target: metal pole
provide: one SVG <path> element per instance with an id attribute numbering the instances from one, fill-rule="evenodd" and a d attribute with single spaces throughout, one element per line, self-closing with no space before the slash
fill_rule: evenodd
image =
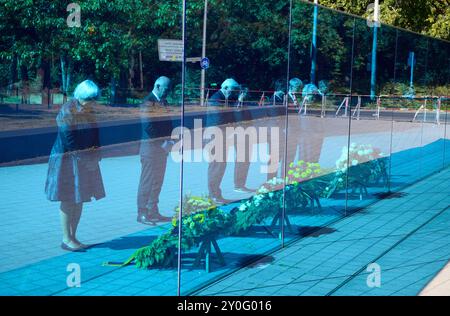
<path id="1" fill-rule="evenodd" d="M 355 41 L 356 19 L 354 17 L 353 24 L 352 45 L 351 56 L 350 79 L 349 96 L 345 100 L 345 118 L 347 115 L 347 109 L 350 102 L 350 114 L 351 112 L 351 104 L 353 92 L 353 71 L 354 63 Z M 348 149 L 347 150 L 347 167 L 349 167 L 349 160 L 351 140 L 351 120 L 352 122 L 351 116 L 349 116 L 348 127 L 348 131 L 347 138 L 348 136 L 347 145 Z M 349 178 L 348 173 L 346 173 L 345 197 L 344 218 L 347 214 L 348 206 L 348 197 L 349 199 L 348 188 Z"/>
<path id="2" fill-rule="evenodd" d="M 377 60 L 377 36 L 379 24 L 379 0 L 375 0 L 374 16 L 373 35 L 372 55 L 371 66 L 371 87 L 370 94 L 372 101 L 375 96 L 376 90 L 376 72 L 377 64 L 376 66 Z"/>
<path id="3" fill-rule="evenodd" d="M 208 0 L 205 0 L 204 9 L 203 30 L 203 35 L 202 54 L 202 58 L 206 58 L 206 43 L 207 23 L 207 22 Z M 205 80 L 206 70 L 202 68 L 201 73 L 201 90 L 200 92 L 201 96 L 200 98 L 201 106 L 204 106 L 205 88 Z"/>
<path id="4" fill-rule="evenodd" d="M 414 69 L 415 57 L 415 53 L 413 52 L 412 51 L 410 57 L 411 55 L 410 61 L 411 65 L 410 68 L 411 66 L 410 81 L 410 88 L 413 88 L 414 84 L 413 85 L 414 79 Z"/>
<path id="5" fill-rule="evenodd" d="M 184 172 L 183 168 L 184 144 L 184 125 L 185 95 L 186 63 L 186 4 L 187 0 L 182 0 L 182 36 L 183 46 L 182 69 L 182 84 L 181 101 L 180 144 L 180 152 L 181 156 L 180 171 L 179 194 L 179 203 L 178 226 L 178 255 L 177 294 L 179 296 L 181 296 L 181 273 L 182 231 L 182 224 L 183 202 L 183 176 Z"/>
<path id="6" fill-rule="evenodd" d="M 397 63 L 398 47 L 398 43 L 399 31 L 400 30 L 396 29 L 396 42 L 395 49 L 394 66 L 394 75 L 393 80 L 395 84 L 396 81 L 396 75 Z"/>
<path id="7" fill-rule="evenodd" d="M 288 103 L 289 103 L 287 95 L 285 95 L 285 101 L 284 105 L 285 107 L 285 131 L 284 146 L 282 170 L 283 186 L 282 214 L 281 215 L 281 248 L 284 248 L 285 244 L 285 231 L 284 227 L 286 210 L 286 185 L 287 165 L 288 135 Z M 292 12 L 293 4 L 292 0 L 289 0 L 289 17 L 288 49 L 287 72 L 286 88 L 286 91 L 289 91 L 290 65 L 291 44 L 292 22 Z"/>
<path id="8" fill-rule="evenodd" d="M 315 84 L 316 80 L 317 57 L 317 34 L 318 12 L 318 0 L 314 0 L 314 3 L 313 24 L 312 40 L 311 55 L 312 62 L 311 67 L 310 80 L 312 84 Z"/>

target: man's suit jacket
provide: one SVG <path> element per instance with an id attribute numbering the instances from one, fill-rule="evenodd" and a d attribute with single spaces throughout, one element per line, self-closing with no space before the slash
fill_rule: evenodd
<path id="1" fill-rule="evenodd" d="M 165 100 L 158 101 L 154 94 L 152 92 L 146 96 L 140 106 L 141 133 L 141 137 L 140 152 L 141 156 L 149 156 L 152 150 L 152 146 L 161 146 L 161 144 L 153 140 L 156 138 L 163 137 L 171 134 L 173 127 L 173 121 L 164 122 L 164 127 L 161 126 L 162 122 L 159 118 L 158 120 L 151 116 L 150 108 L 158 106 L 167 106 L 167 101 Z"/>
<path id="2" fill-rule="evenodd" d="M 207 126 L 215 126 L 222 125 L 228 123 L 228 119 L 230 114 L 227 112 L 222 113 L 217 113 L 207 115 Z M 225 96 L 221 90 L 219 90 L 212 95 L 208 100 L 208 106 L 226 106 L 226 100 Z M 230 97 L 228 100 L 228 106 L 236 108 L 239 102 L 234 98 Z M 235 110 L 239 111 L 238 109 Z"/>

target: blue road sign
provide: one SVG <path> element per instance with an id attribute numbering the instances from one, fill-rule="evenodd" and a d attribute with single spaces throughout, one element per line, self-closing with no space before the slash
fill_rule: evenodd
<path id="1" fill-rule="evenodd" d="M 205 69 L 209 68 L 210 64 L 210 62 L 208 58 L 206 57 L 204 58 L 202 58 L 201 62 L 200 60 L 200 65 L 202 69 Z"/>

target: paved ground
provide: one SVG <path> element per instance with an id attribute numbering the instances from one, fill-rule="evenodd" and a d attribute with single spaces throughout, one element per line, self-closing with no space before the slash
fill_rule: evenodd
<path id="1" fill-rule="evenodd" d="M 448 296 L 450 295 L 449 291 L 450 287 L 450 263 L 448 263 L 434 278 L 420 293 L 420 296 Z"/>
<path id="2" fill-rule="evenodd" d="M 433 176 L 396 194 L 392 197 L 372 205 L 361 212 L 330 225 L 272 255 L 274 260 L 268 264 L 265 260 L 245 268 L 195 294 L 199 295 L 366 295 L 417 295 L 450 259 L 450 234 L 449 230 L 450 212 L 450 195 L 448 191 L 448 184 L 450 180 L 450 169 Z M 367 281 L 373 276 L 374 270 L 367 271 L 369 264 L 375 263 L 380 269 L 380 287 L 369 287 Z M 450 288 L 448 281 L 448 271 L 447 282 L 440 287 L 440 294 L 450 295 Z"/>
<path id="3" fill-rule="evenodd" d="M 84 254 L 68 254 L 59 249 L 60 236 L 57 204 L 48 202 L 45 198 L 43 190 L 47 168 L 46 164 L 11 166 L 0 168 L 0 194 L 2 201 L 0 208 L 0 285 L 0 294 L 51 295 L 109 295 L 113 294 L 168 295 L 176 293 L 176 270 L 160 270 L 138 271 L 132 266 L 121 269 L 101 266 L 102 261 L 124 261 L 135 249 L 148 244 L 152 239 L 168 230 L 164 225 L 150 229 L 135 222 L 136 210 L 135 206 L 140 164 L 138 155 L 102 159 L 101 167 L 108 198 L 87 205 L 80 225 L 80 239 L 88 243 L 102 243 Z M 445 125 L 399 122 L 353 120 L 351 142 L 371 144 L 387 153 L 392 152 L 392 188 L 397 189 L 412 183 L 436 170 L 439 166 L 450 163 L 450 152 L 441 140 L 445 137 Z M 267 233 L 263 227 L 257 227 L 250 235 L 221 239 L 219 243 L 227 261 L 227 267 L 216 267 L 210 275 L 200 268 L 192 268 L 192 254 L 185 254 L 183 263 L 182 290 L 186 293 L 236 269 L 241 268 L 248 260 L 278 248 L 280 244 L 278 238 Z M 341 119 L 298 118 L 294 115 L 290 121 L 289 147 L 293 148 L 309 142 L 311 151 L 319 153 L 319 162 L 326 167 L 333 167 L 342 150 L 347 145 L 348 121 Z M 327 224 L 341 218 L 345 208 L 345 200 L 340 197 L 323 202 L 324 210 L 320 213 L 294 214 L 291 219 L 298 229 L 323 227 L 328 232 L 334 232 L 334 228 L 328 228 Z M 170 158 L 161 195 L 160 208 L 166 215 L 172 215 L 178 199 L 179 166 Z M 185 167 L 185 192 L 199 195 L 207 193 L 206 172 L 208 163 L 187 163 Z M 66 280 L 68 274 L 66 270 L 68 263 L 77 263 L 82 267 L 82 288 L 67 289 Z M 226 197 L 237 200 L 249 196 L 233 192 L 233 163 L 229 163 L 222 185 Z M 348 210 L 363 207 L 379 199 L 378 194 L 385 192 L 386 188 L 372 188 L 369 197 L 362 201 L 356 198 L 349 200 Z M 264 183 L 266 177 L 259 172 L 260 163 L 252 163 L 247 185 L 254 188 Z M 323 142 L 311 137 L 308 131 L 321 133 Z M 290 240 L 298 236 L 288 233 L 286 237 Z M 270 262 L 276 258 L 264 257 L 265 263 Z"/>

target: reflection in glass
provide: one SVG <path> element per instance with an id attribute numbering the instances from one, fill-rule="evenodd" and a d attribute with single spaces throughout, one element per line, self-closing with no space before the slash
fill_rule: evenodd
<path id="1" fill-rule="evenodd" d="M 158 138 L 160 133 L 157 127 L 152 124 L 151 111 L 158 107 L 162 107 L 167 106 L 167 98 L 171 85 L 170 79 L 164 76 L 160 76 L 155 82 L 153 90 L 146 96 L 143 102 L 140 106 L 140 110 L 142 129 L 142 134 L 140 146 L 141 168 L 141 173 L 138 192 L 138 222 L 153 225 L 157 222 L 167 222 L 171 221 L 171 217 L 161 215 L 158 206 L 159 198 L 165 176 L 168 156 L 174 141 L 162 138 Z M 170 124 L 165 127 L 172 131 Z"/>
<path id="2" fill-rule="evenodd" d="M 101 159 L 99 133 L 96 123 L 95 115 L 92 110 L 93 104 L 99 95 L 99 89 L 94 82 L 87 80 L 79 84 L 74 91 L 74 99 L 62 105 L 61 109 L 56 119 L 58 127 L 57 137 L 50 154 L 48 172 L 45 188 L 47 198 L 51 201 L 61 201 L 60 212 L 62 230 L 63 234 L 61 248 L 70 251 L 78 251 L 87 247 L 78 240 L 76 234 L 82 213 L 83 203 L 89 202 L 93 197 L 97 200 L 106 197 L 99 165 Z"/>

